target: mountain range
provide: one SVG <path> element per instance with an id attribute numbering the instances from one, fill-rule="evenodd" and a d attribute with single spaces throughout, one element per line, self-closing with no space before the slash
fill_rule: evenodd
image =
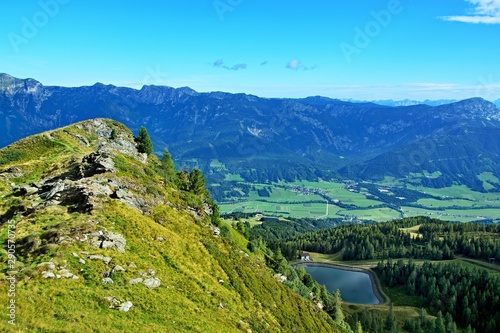
<path id="1" fill-rule="evenodd" d="M 477 175 L 483 172 L 491 172 L 499 178 L 500 162 L 500 110 L 496 105 L 481 98 L 475 98 L 434 106 L 422 104 L 405 106 L 390 106 L 367 102 L 355 103 L 317 96 L 299 99 L 277 98 L 261 98 L 253 95 L 218 92 L 200 93 L 187 87 L 181 88 L 148 85 L 139 90 L 100 84 L 72 88 L 43 85 L 34 79 L 18 79 L 6 74 L 0 74 L 0 131 L 5 134 L 0 138 L 0 147 L 26 136 L 82 120 L 98 117 L 109 117 L 122 122 L 135 132 L 141 125 L 147 128 L 158 154 L 167 146 L 178 166 L 196 166 L 203 170 L 212 183 L 221 182 L 230 174 L 236 174 L 248 181 L 267 181 L 340 177 L 370 180 L 391 176 L 400 178 L 425 171 L 439 176 L 425 180 L 429 185 L 438 187 L 458 182 L 473 187 L 477 185 Z"/>
<path id="2" fill-rule="evenodd" d="M 429 100 L 429 99 L 423 101 L 411 100 L 410 99 L 398 100 L 387 99 L 385 100 L 375 100 L 369 101 L 376 104 L 388 106 L 409 106 L 418 105 L 422 104 L 432 106 L 437 106 L 445 104 L 449 104 L 458 101 L 451 99 Z M 347 99 L 346 101 L 357 103 L 366 102 L 368 101 L 362 101 L 353 99 Z"/>

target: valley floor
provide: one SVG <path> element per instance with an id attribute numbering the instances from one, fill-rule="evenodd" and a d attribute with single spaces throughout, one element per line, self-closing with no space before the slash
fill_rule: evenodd
<path id="1" fill-rule="evenodd" d="M 300 218 L 338 218 L 347 222 L 368 221 L 380 222 L 407 217 L 420 216 L 427 216 L 443 220 L 460 222 L 481 221 L 500 221 L 500 193 L 492 192 L 476 192 L 464 186 L 456 185 L 439 189 L 429 188 L 388 180 L 380 183 L 341 181 L 327 181 L 313 182 L 303 181 L 291 183 L 252 184 L 248 183 L 240 183 L 251 188 L 247 195 L 227 199 L 220 203 L 221 213 L 232 213 L 237 212 Z M 264 189 L 269 195 L 261 196 Z"/>

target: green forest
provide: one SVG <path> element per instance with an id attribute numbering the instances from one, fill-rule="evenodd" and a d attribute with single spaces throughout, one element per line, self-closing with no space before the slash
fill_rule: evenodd
<path id="1" fill-rule="evenodd" d="M 500 325 L 500 279 L 496 271 L 487 268 L 495 267 L 494 263 L 500 261 L 500 226 L 493 224 L 465 223 L 452 223 L 426 217 L 415 217 L 375 224 L 341 225 L 336 219 L 326 220 L 298 219 L 265 222 L 250 229 L 249 236 L 251 243 L 260 242 L 289 260 L 296 260 L 301 251 L 333 255 L 350 265 L 361 261 L 375 265 L 373 270 L 388 291 L 394 290 L 420 311 L 419 317 L 404 318 L 404 325 L 395 321 L 392 304 L 387 315 L 363 307 L 349 314 L 346 319 L 352 328 L 358 327 L 366 332 L 398 332 L 402 329 L 407 332 L 499 332 Z M 428 314 L 436 318 L 430 320 Z"/>
<path id="2" fill-rule="evenodd" d="M 487 260 L 491 257 L 500 262 L 500 226 L 493 224 L 489 225 L 474 223 L 452 223 L 424 217 L 414 217 L 390 222 L 375 224 L 367 224 L 347 225 L 300 234 L 289 238 L 275 239 L 280 233 L 275 230 L 265 235 L 266 226 L 259 226 L 252 230 L 252 234 L 262 238 L 269 242 L 269 246 L 274 249 L 279 247 L 286 259 L 295 259 L 299 250 L 329 254 L 341 251 L 343 260 L 358 260 L 400 258 L 439 260 L 453 259 L 457 254 L 470 258 Z M 414 233 L 404 230 L 417 227 Z M 282 228 L 288 229 L 286 225 Z"/>

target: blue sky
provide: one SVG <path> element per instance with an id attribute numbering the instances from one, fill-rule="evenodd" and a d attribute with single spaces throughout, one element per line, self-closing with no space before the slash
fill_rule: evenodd
<path id="1" fill-rule="evenodd" d="M 500 99 L 500 0 L 302 0 L 273 1 L 251 0 L 154 0 L 149 1 L 101 0 L 48 0 L 32 1 L 4 0 L 0 6 L 0 71 L 22 78 L 32 77 L 47 85 L 82 86 L 97 82 L 139 88 L 145 84 L 166 85 L 176 87 L 189 86 L 198 91 L 217 91 L 242 92 L 267 97 L 301 97 L 314 95 L 365 100 L 386 99 L 460 99 L 477 96 L 492 100 Z"/>

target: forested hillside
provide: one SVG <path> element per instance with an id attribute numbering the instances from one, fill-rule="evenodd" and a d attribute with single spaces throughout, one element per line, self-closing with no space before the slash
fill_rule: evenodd
<path id="1" fill-rule="evenodd" d="M 299 250 L 326 253 L 335 253 L 341 251 L 343 260 L 361 260 L 372 259 L 405 258 L 440 260 L 452 259 L 456 255 L 461 255 L 471 258 L 486 260 L 493 257 L 500 262 L 500 226 L 496 224 L 490 225 L 474 223 L 451 223 L 425 217 L 416 217 L 383 223 L 364 225 L 348 225 L 303 234 L 290 238 L 283 238 L 279 240 L 270 240 L 270 247 L 279 247 L 284 255 L 290 259 L 295 258 Z"/>

